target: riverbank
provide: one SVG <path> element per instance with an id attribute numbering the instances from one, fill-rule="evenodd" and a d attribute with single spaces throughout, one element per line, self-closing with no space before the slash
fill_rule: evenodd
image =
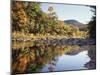
<path id="1" fill-rule="evenodd" d="M 41 43 L 49 45 L 96 45 L 96 40 L 94 39 L 89 39 L 75 38 L 67 38 L 69 39 L 64 38 L 62 39 L 54 39 L 50 40 L 46 39 L 47 40 L 42 39 L 33 41 L 37 44 Z"/>
<path id="2" fill-rule="evenodd" d="M 87 39 L 75 38 L 65 39 L 67 38 L 59 39 L 55 38 L 57 39 L 39 39 L 32 41 L 34 40 L 30 41 L 26 41 L 28 42 L 22 41 L 13 41 L 16 42 L 26 42 L 24 43 L 30 42 L 34 44 L 35 45 L 96 45 L 96 40 L 94 39 Z"/>
<path id="3" fill-rule="evenodd" d="M 76 36 L 75 33 L 69 34 L 70 35 L 58 34 L 48 34 L 50 33 L 42 34 L 37 34 L 39 33 L 35 34 L 26 33 L 18 32 L 13 32 L 12 35 L 12 40 L 15 41 L 23 41 L 21 42 L 25 41 L 29 41 L 42 40 L 40 39 L 47 40 L 45 39 L 49 40 L 58 39 L 63 39 L 64 37 L 64 39 L 77 38 L 83 38 L 81 39 L 87 38 L 86 35 L 82 35 L 82 34 Z"/>
<path id="4" fill-rule="evenodd" d="M 65 35 L 57 35 L 43 34 L 38 34 L 34 35 L 36 34 L 30 34 L 20 33 L 16 32 L 18 33 L 12 33 L 12 41 L 17 42 L 34 42 L 34 44 L 39 44 L 54 45 L 95 45 L 96 43 L 96 39 L 82 37 L 74 36 L 71 37 L 70 35 L 70 37 Z"/>

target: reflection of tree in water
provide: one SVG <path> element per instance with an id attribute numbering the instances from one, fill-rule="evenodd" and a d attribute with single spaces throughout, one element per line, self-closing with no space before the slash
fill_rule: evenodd
<path id="1" fill-rule="evenodd" d="M 90 22 L 88 23 L 89 27 L 88 25 L 90 37 L 91 38 L 95 39 L 95 43 L 96 41 L 96 6 L 90 6 L 91 10 L 93 13 L 93 15 Z M 86 67 L 89 69 L 95 69 L 96 67 L 96 46 L 94 46 L 90 47 L 90 50 L 88 52 L 88 56 L 89 56 L 91 60 L 85 64 L 85 68 Z"/>
<path id="2" fill-rule="evenodd" d="M 56 57 L 51 61 L 49 63 L 49 67 L 48 68 L 50 72 L 55 71 L 56 64 L 58 60 L 58 57 Z"/>
<path id="3" fill-rule="evenodd" d="M 96 67 L 96 46 L 91 46 L 89 51 L 88 49 L 88 56 L 90 57 L 90 61 L 85 64 L 85 67 L 89 69 L 95 69 Z"/>
<path id="4" fill-rule="evenodd" d="M 14 53 L 16 52 L 17 54 L 15 54 L 16 57 L 14 57 L 12 62 L 12 69 L 13 69 L 13 73 L 23 73 L 24 71 L 26 71 L 26 68 L 29 62 L 35 60 L 34 56 L 33 51 L 31 50 L 28 47 L 23 48 L 23 49 L 21 48 L 21 49 L 18 49 L 20 52 L 19 52 L 19 55 L 18 53 L 17 50 L 14 49 L 14 51 L 11 52 Z M 12 54 L 14 56 L 14 54 Z M 14 52 L 14 51 L 16 51 Z"/>
<path id="5" fill-rule="evenodd" d="M 48 66 L 49 71 L 54 71 L 56 66 L 56 64 L 58 60 L 58 56 L 60 56 L 66 53 L 67 52 L 68 52 L 74 49 L 74 48 L 79 49 L 79 47 L 77 46 L 55 46 L 51 45 L 53 46 L 49 45 L 50 46 L 46 45 L 37 45 L 39 46 L 35 45 L 31 46 L 29 44 L 29 48 L 27 44 L 27 46 L 23 46 L 11 47 L 13 48 L 12 51 L 13 58 L 12 65 L 12 72 L 15 73 L 28 73 L 41 72 L 42 68 L 47 64 L 49 63 L 49 68 Z M 16 43 L 18 44 L 16 45 L 23 45 L 23 43 L 21 44 Z"/>

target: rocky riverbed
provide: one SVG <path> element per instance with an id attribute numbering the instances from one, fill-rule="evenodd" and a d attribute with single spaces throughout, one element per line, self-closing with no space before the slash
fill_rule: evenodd
<path id="1" fill-rule="evenodd" d="M 95 45 L 96 44 L 96 40 L 94 39 L 86 39 L 74 38 L 66 39 L 62 38 L 64 39 L 54 39 L 50 40 L 46 39 L 45 40 L 43 39 L 39 39 L 34 41 L 36 44 L 41 43 L 41 44 L 44 43 L 42 44 L 53 45 Z"/>
<path id="2" fill-rule="evenodd" d="M 36 44 L 40 44 L 53 45 L 96 45 L 96 39 L 92 39 L 90 38 L 86 39 L 80 38 L 69 38 L 55 39 L 47 39 L 49 38 L 44 39 L 40 38 L 42 39 L 35 39 L 37 40 L 29 39 L 18 39 L 13 41 L 24 42 L 34 42 Z"/>

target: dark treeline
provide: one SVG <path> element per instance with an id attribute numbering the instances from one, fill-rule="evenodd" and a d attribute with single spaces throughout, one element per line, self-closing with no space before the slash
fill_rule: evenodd
<path id="1" fill-rule="evenodd" d="M 90 6 L 91 10 L 93 13 L 93 15 L 90 22 L 88 23 L 89 27 L 88 25 L 89 30 L 90 38 L 96 38 L 96 6 Z"/>

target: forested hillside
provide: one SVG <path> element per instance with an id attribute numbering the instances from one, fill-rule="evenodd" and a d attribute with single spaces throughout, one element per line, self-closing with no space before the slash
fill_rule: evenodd
<path id="1" fill-rule="evenodd" d="M 13 40 L 22 39 L 33 39 L 33 40 L 37 38 L 45 38 L 43 39 L 48 38 L 84 38 L 88 37 L 88 31 L 80 31 L 78 27 L 71 25 L 66 24 L 62 21 L 58 20 L 59 15 L 58 17 L 56 13 L 53 8 L 54 7 L 50 7 L 49 6 L 48 11 L 47 13 L 42 11 L 41 7 L 41 3 L 31 2 L 21 2 L 13 1 L 12 3 L 12 7 L 13 7 L 11 11 L 12 15 L 12 36 Z"/>

